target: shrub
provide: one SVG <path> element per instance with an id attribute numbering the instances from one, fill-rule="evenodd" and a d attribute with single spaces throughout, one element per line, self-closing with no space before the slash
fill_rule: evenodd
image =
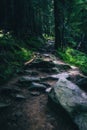
<path id="1" fill-rule="evenodd" d="M 60 50 L 57 51 L 57 53 L 62 59 L 68 63 L 72 64 L 70 65 L 75 65 L 79 67 L 82 71 L 83 73 L 87 74 L 87 55 L 77 50 L 71 48 L 67 48 L 64 52 Z"/>
<path id="2" fill-rule="evenodd" d="M 4 83 L 3 82 L 8 80 L 8 79 L 19 71 L 20 71 L 20 70 L 24 63 L 25 62 L 28 60 L 30 60 L 32 58 L 33 52 L 26 48 L 26 46 L 23 42 L 20 47 L 19 41 L 18 41 L 11 36 L 10 35 L 6 35 L 2 37 L 0 37 L 0 84 Z"/>

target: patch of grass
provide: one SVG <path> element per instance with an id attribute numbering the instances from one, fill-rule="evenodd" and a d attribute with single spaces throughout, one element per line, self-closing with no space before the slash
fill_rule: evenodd
<path id="1" fill-rule="evenodd" d="M 15 39 L 10 35 L 7 35 L 0 37 L 0 84 L 1 84 L 6 81 L 12 76 L 16 74 L 18 72 L 19 72 L 24 63 L 25 62 L 31 59 L 33 55 L 33 52 L 27 48 L 27 47 L 24 43 L 20 42 Z"/>
<path id="2" fill-rule="evenodd" d="M 77 50 L 71 48 L 67 48 L 64 52 L 60 50 L 57 51 L 57 54 L 66 62 L 72 64 L 70 65 L 75 65 L 79 67 L 82 71 L 84 73 L 87 75 L 87 55 Z"/>

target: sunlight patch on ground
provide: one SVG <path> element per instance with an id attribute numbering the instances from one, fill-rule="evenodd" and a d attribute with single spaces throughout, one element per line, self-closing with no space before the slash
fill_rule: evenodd
<path id="1" fill-rule="evenodd" d="M 0 33 L 0 37 L 3 37 L 5 35 L 1 34 Z"/>
<path id="2" fill-rule="evenodd" d="M 54 60 L 56 61 L 53 61 L 53 63 L 58 64 L 66 64 L 61 61 L 60 60 L 58 61 Z"/>
<path id="3" fill-rule="evenodd" d="M 77 69 L 79 68 L 75 66 L 71 66 L 71 68 L 75 70 L 76 69 Z"/>
<path id="4" fill-rule="evenodd" d="M 0 38 L 4 36 L 3 32 L 4 31 L 0 30 Z"/>

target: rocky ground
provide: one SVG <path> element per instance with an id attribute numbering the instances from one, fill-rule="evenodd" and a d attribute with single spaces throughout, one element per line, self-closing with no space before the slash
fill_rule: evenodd
<path id="1" fill-rule="evenodd" d="M 52 53 L 53 48 L 52 46 L 53 42 L 51 40 L 51 43 L 47 45 L 45 49 L 40 50 L 40 52 L 36 53 L 36 57 L 34 58 L 32 62 L 27 62 L 24 66 L 23 70 L 15 77 L 5 85 L 0 87 L 0 130 L 79 130 L 79 125 L 75 122 L 74 122 L 72 117 L 65 107 L 59 103 L 58 104 L 53 101 L 51 97 L 49 98 L 50 93 L 52 92 L 54 88 L 56 83 L 60 78 L 69 80 L 78 85 L 82 89 L 84 89 L 81 91 L 87 91 L 86 85 L 87 83 L 86 77 L 80 73 L 79 69 L 76 67 L 71 66 L 62 62 L 59 58 L 55 57 Z M 66 97 L 64 96 L 64 98 L 68 98 Z"/>

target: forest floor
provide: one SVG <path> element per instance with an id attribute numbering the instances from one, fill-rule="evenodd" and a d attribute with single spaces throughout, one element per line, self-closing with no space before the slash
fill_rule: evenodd
<path id="1" fill-rule="evenodd" d="M 67 73 L 71 75 L 71 80 L 76 83 L 77 78 L 82 75 L 77 67 L 72 67 L 72 69 L 68 68 L 69 69 L 64 69 L 63 67 L 57 68 L 53 67 L 53 64 L 58 64 L 59 66 L 66 65 L 65 63 L 61 61 L 58 57 L 54 56 L 53 51 L 54 50 L 52 45 L 50 45 L 54 43 L 52 41 L 47 44 L 47 45 L 45 49 L 41 49 L 40 52 L 36 53 L 36 58 L 32 60 L 32 62 L 27 63 L 24 67 L 22 71 L 17 76 L 17 77 L 12 78 L 8 83 L 3 86 L 0 87 L 0 130 L 78 130 L 76 126 L 71 119 L 68 114 L 59 107 L 58 111 L 56 111 L 56 107 L 55 105 L 50 103 L 47 92 L 48 91 L 52 88 L 57 81 L 58 80 L 57 78 L 58 74 L 67 75 Z M 30 85 L 31 89 L 28 89 Z"/>

